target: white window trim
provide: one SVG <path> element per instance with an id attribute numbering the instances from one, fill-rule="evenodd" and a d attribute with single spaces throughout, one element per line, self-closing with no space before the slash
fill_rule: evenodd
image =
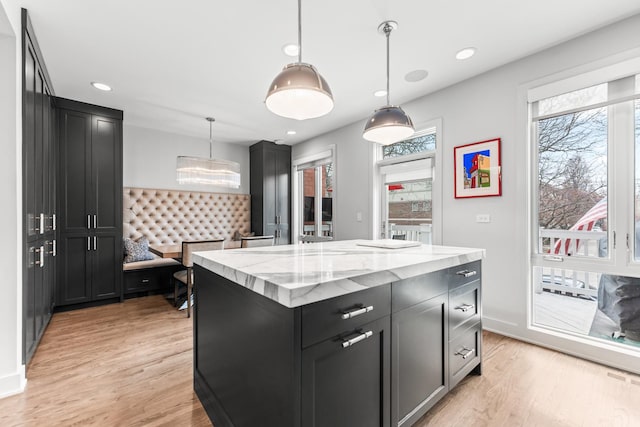
<path id="1" fill-rule="evenodd" d="M 298 167 L 302 165 L 330 158 L 331 159 L 328 163 L 333 163 L 332 204 L 332 209 L 335 217 L 332 220 L 333 226 L 334 240 L 339 239 L 336 235 L 336 215 L 338 202 L 337 199 L 338 190 L 337 169 L 337 149 L 335 143 L 327 146 L 325 150 L 321 151 L 302 157 L 292 159 L 292 213 L 293 219 L 291 223 L 292 229 L 292 237 L 291 241 L 295 244 L 299 242 L 299 238 L 301 231 L 299 226 L 301 211 L 300 207 L 302 202 L 300 198 L 299 191 L 302 185 L 301 177 L 298 173 Z"/>
<path id="2" fill-rule="evenodd" d="M 443 215 L 442 211 L 443 201 L 442 196 L 443 192 L 442 187 L 442 152 L 443 148 L 442 135 L 443 131 L 442 118 L 438 118 L 420 123 L 415 127 L 419 130 L 409 139 L 427 134 L 436 133 L 436 151 L 429 151 L 385 159 L 381 159 L 382 147 L 373 143 L 374 157 L 372 184 L 372 201 L 371 210 L 372 214 L 371 233 L 373 239 L 378 239 L 380 235 L 380 228 L 382 220 L 382 213 L 381 198 L 383 183 L 381 177 L 381 167 L 412 161 L 430 158 L 434 158 L 435 164 L 432 179 L 432 242 L 435 246 L 443 243 L 442 230 L 442 221 Z"/>

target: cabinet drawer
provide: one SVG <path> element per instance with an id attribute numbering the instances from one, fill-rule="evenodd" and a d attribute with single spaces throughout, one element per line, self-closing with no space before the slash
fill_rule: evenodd
<path id="1" fill-rule="evenodd" d="M 179 270 L 182 266 L 175 265 L 177 266 L 157 267 L 137 270 L 123 271 L 124 293 L 138 292 L 154 290 L 166 289 L 170 288 L 172 277 L 174 272 Z"/>
<path id="2" fill-rule="evenodd" d="M 302 325 L 302 344 L 303 348 L 326 339 L 354 329 L 364 324 L 390 314 L 391 289 L 389 284 L 372 288 L 333 298 L 308 305 L 302 307 L 301 315 Z"/>
<path id="3" fill-rule="evenodd" d="M 447 280 L 449 284 L 449 289 L 454 289 L 481 278 L 481 261 L 475 261 L 469 263 L 449 268 L 447 271 Z"/>
<path id="4" fill-rule="evenodd" d="M 480 363 L 481 358 L 482 332 L 480 322 L 478 324 L 464 332 L 457 338 L 449 343 L 449 370 L 450 374 L 449 387 L 452 388 L 470 372 L 474 368 Z"/>
<path id="5" fill-rule="evenodd" d="M 449 292 L 449 335 L 451 340 L 455 339 L 459 333 L 480 320 L 480 303 L 481 299 L 480 292 L 480 279 L 459 287 Z"/>

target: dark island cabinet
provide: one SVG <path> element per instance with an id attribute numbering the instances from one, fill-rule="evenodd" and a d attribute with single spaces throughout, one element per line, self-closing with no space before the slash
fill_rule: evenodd
<path id="1" fill-rule="evenodd" d="M 252 231 L 257 235 L 274 235 L 276 245 L 289 244 L 291 240 L 290 232 L 291 192 L 291 146 L 285 145 L 278 145 L 269 141 L 260 141 L 250 147 L 250 165 L 251 223 Z"/>
<path id="2" fill-rule="evenodd" d="M 56 97 L 58 139 L 60 147 L 59 172 L 60 193 L 58 198 L 59 236 L 57 306 L 65 306 L 107 299 L 122 299 L 122 146 L 122 111 Z"/>
<path id="3" fill-rule="evenodd" d="M 480 301 L 480 261 L 405 279 L 294 308 L 288 308 L 197 265 L 195 267 L 197 309 L 194 318 L 194 389 L 215 426 L 348 427 L 411 426 L 469 372 L 480 373 L 481 342 Z"/>

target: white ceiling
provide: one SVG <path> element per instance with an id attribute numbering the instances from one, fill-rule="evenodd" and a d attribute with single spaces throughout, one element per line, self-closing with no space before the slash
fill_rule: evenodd
<path id="1" fill-rule="evenodd" d="M 263 100 L 270 83 L 284 65 L 295 60 L 283 54 L 281 47 L 297 39 L 297 0 L 220 1 L 216 0 L 15 0 L 23 7 L 28 8 L 56 95 L 124 110 L 126 124 L 208 139 L 206 116 L 215 116 L 214 137 L 215 141 L 249 144 L 262 139 L 282 139 L 289 145 L 360 120 L 364 121 L 385 99 L 372 96 L 374 91 L 385 87 L 385 40 L 376 30 L 382 20 L 398 20 L 399 28 L 391 34 L 391 102 L 400 104 L 640 12 L 640 0 L 545 0 L 527 1 L 501 0 L 303 0 L 303 61 L 315 65 L 332 87 L 336 108 L 326 117 L 300 122 L 278 117 L 267 111 Z M 470 45 L 479 49 L 474 57 L 463 62 L 454 59 L 455 52 Z M 419 68 L 430 72 L 425 80 L 415 83 L 405 82 L 404 75 Z M 90 86 L 91 80 L 105 82 L 113 87 L 112 93 L 99 92 Z M 285 135 L 289 129 L 298 131 L 296 136 Z"/>

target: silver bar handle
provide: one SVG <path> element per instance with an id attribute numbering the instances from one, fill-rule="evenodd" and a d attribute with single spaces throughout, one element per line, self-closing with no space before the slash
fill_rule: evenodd
<path id="1" fill-rule="evenodd" d="M 373 335 L 373 331 L 368 331 L 364 333 L 346 341 L 342 342 L 342 347 L 345 348 L 352 346 L 357 343 L 370 337 Z"/>
<path id="2" fill-rule="evenodd" d="M 96 229 L 97 227 L 97 214 L 94 214 L 93 217 L 93 228 Z"/>
<path id="3" fill-rule="evenodd" d="M 364 314 L 372 311 L 374 307 L 372 306 L 366 306 L 368 307 L 364 307 L 357 309 L 351 311 L 345 312 L 341 315 L 341 318 L 345 320 Z"/>
<path id="4" fill-rule="evenodd" d="M 457 272 L 456 271 L 456 275 L 464 276 L 465 278 L 475 276 L 477 273 L 477 271 L 473 270 L 472 271 L 466 270 L 462 270 Z"/>
<path id="5" fill-rule="evenodd" d="M 52 256 L 54 256 L 54 258 L 57 254 L 57 241 L 55 238 L 52 242 Z"/>
<path id="6" fill-rule="evenodd" d="M 91 229 L 91 216 L 89 215 L 87 215 L 87 228 L 90 229 Z"/>
<path id="7" fill-rule="evenodd" d="M 45 250 L 44 246 L 41 246 L 40 249 L 40 254 L 39 252 L 40 258 L 40 267 L 43 268 L 44 268 L 45 264 L 45 260 L 44 255 Z"/>
<path id="8" fill-rule="evenodd" d="M 52 215 L 52 230 L 55 231 L 57 227 L 57 217 L 55 213 L 53 214 Z"/>
<path id="9" fill-rule="evenodd" d="M 91 249 L 91 243 L 90 239 L 91 240 L 90 236 L 87 236 L 87 251 L 90 251 Z"/>
<path id="10" fill-rule="evenodd" d="M 40 230 L 40 234 L 44 234 L 45 232 L 45 215 L 44 213 L 40 213 L 39 219 L 40 227 L 39 232 Z"/>
<path id="11" fill-rule="evenodd" d="M 458 355 L 463 357 L 462 358 L 466 360 L 469 357 L 475 352 L 475 349 L 469 349 L 465 347 L 463 347 L 463 349 L 456 352 L 454 355 Z"/>
<path id="12" fill-rule="evenodd" d="M 97 249 L 97 238 L 94 234 L 93 239 L 93 250 L 96 251 Z"/>
<path id="13" fill-rule="evenodd" d="M 471 304 L 466 304 L 466 303 L 459 306 L 458 306 L 453 309 L 458 310 L 459 310 L 463 312 L 466 312 L 475 308 L 475 305 Z"/>

